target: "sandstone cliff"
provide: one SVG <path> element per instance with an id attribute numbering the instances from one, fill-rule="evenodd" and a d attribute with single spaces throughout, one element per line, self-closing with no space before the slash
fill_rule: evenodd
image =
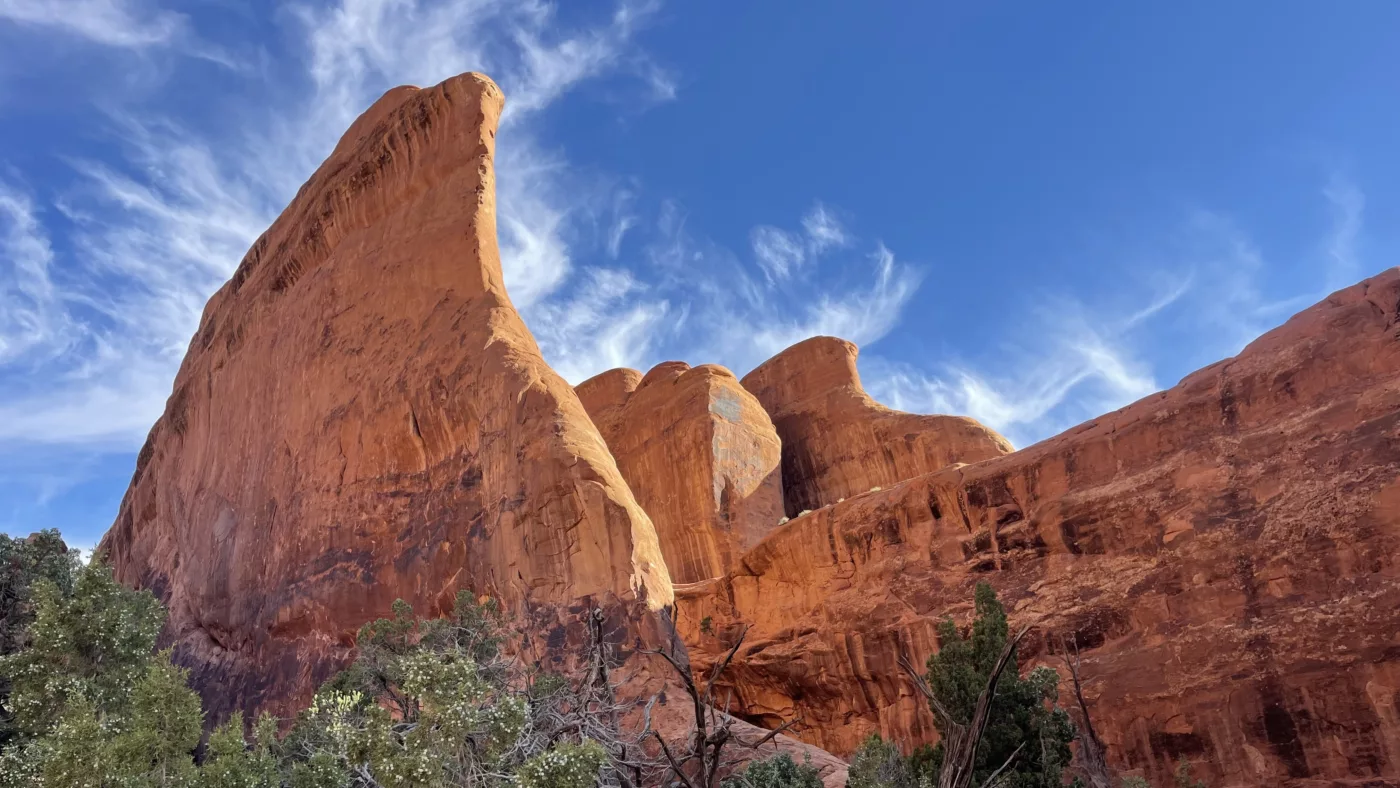
<path id="1" fill-rule="evenodd" d="M 652 719 L 665 734 L 683 733 L 690 711 L 665 663 L 639 650 L 668 641 L 671 581 L 653 523 L 637 502 L 576 394 L 546 363 L 504 290 L 497 246 L 492 159 L 503 95 L 487 77 L 468 73 L 429 89 L 392 89 L 360 118 L 207 306 L 165 409 L 143 448 L 116 522 L 102 543 L 121 582 L 154 590 L 171 609 L 166 633 L 215 721 L 236 708 L 292 713 L 351 656 L 357 628 L 403 597 L 421 614 L 447 610 L 458 589 L 468 588 L 500 598 L 516 616 L 539 658 L 567 663 L 585 639 L 587 611 L 601 608 L 614 653 L 626 662 L 620 698 L 638 703 L 659 691 Z M 683 375 L 733 426 L 709 425 L 714 457 L 738 487 L 755 496 L 777 464 L 776 436 L 745 432 L 745 421 L 767 421 L 734 381 L 710 397 L 710 379 L 725 376 L 703 367 Z M 781 735 L 771 745 L 813 761 L 833 788 L 845 784 L 844 763 L 821 751 Z M 731 515 L 759 506 L 734 499 Z"/>
<path id="2" fill-rule="evenodd" d="M 633 370 L 619 369 L 605 372 L 577 386 L 578 395 L 604 437 L 625 480 L 656 526 L 663 555 L 674 581 L 683 584 L 714 578 L 734 568 L 735 559 L 778 525 L 783 516 L 779 439 L 765 410 L 728 370 L 711 364 L 693 368 L 681 362 L 662 363 L 643 376 Z"/>
<path id="3" fill-rule="evenodd" d="M 747 625 L 751 634 L 727 677 L 742 716 L 768 728 L 801 715 L 800 736 L 840 754 L 877 729 L 908 746 L 933 738 L 931 719 L 895 667 L 901 652 L 920 662 L 934 649 L 933 624 L 946 613 L 966 618 L 975 581 L 987 579 L 1034 632 L 1025 654 L 1051 663 L 1058 636 L 1074 637 L 1085 651 L 1092 708 L 1113 760 L 1161 781 L 1181 755 L 1218 786 L 1400 786 L 1400 274 L 1393 270 L 1335 295 L 1178 386 L 1020 452 L 970 418 L 901 414 L 876 404 L 861 390 L 853 344 L 823 336 L 797 344 L 738 381 L 721 367 L 664 363 L 647 374 L 617 369 L 572 389 L 548 367 L 506 295 L 496 248 L 492 156 L 502 94 L 487 78 L 467 74 L 430 89 L 393 89 L 363 115 L 208 305 L 163 415 L 151 431 L 115 524 L 102 543 L 122 581 L 156 591 L 172 610 L 166 633 L 217 718 L 233 708 L 291 710 L 352 653 L 354 630 L 402 596 L 423 613 L 443 609 L 460 587 L 495 595 L 509 605 L 548 659 L 565 659 L 582 638 L 584 611 L 601 607 L 632 682 L 629 698 L 674 684 L 638 647 L 660 642 L 673 610 L 702 669 Z M 845 782 L 840 762 L 808 748 L 833 788 Z M 683 724 L 683 703 L 658 709 L 664 725 Z"/>
<path id="4" fill-rule="evenodd" d="M 1075 638 L 1085 652 L 1092 708 L 1114 760 L 1165 785 L 1177 757 L 1192 759 L 1212 786 L 1400 786 L 1400 292 L 1400 272 L 1393 270 L 1335 294 L 1254 342 L 1238 356 L 1195 373 L 1173 388 L 1014 454 L 927 474 L 798 518 L 772 533 L 726 577 L 678 592 L 679 617 L 698 663 L 714 656 L 744 623 L 753 627 L 730 675 L 742 714 L 768 726 L 801 715 L 800 737 L 844 754 L 877 730 L 908 745 L 933 736 L 931 715 L 900 678 L 896 657 L 904 651 L 919 665 L 936 647 L 933 624 L 947 612 L 966 621 L 975 581 L 991 581 L 1018 620 L 1036 625 L 1027 654 L 1055 663 L 1046 651 L 1060 635 Z M 850 376 L 840 353 L 826 354 L 839 368 L 808 370 L 809 377 L 841 386 Z M 696 625 L 706 616 L 714 623 L 707 634 Z M 806 495 L 832 495 L 816 484 Z"/>
<path id="5" fill-rule="evenodd" d="M 759 399 L 773 420 L 782 443 L 782 473 L 786 513 L 790 517 L 878 487 L 895 483 L 960 462 L 969 463 L 999 456 L 1012 450 L 1006 439 L 972 419 L 955 416 L 925 416 L 894 411 L 875 402 L 863 391 L 856 366 L 857 348 L 850 342 L 830 337 L 814 337 L 789 348 L 746 375 L 741 383 Z"/>
<path id="6" fill-rule="evenodd" d="M 635 630 L 654 627 L 652 612 L 671 602 L 671 585 L 651 521 L 639 507 L 571 388 L 547 366 L 504 291 L 496 241 L 492 155 L 503 94 L 485 77 L 468 74 L 429 89 L 399 88 L 389 92 L 361 117 L 207 306 L 166 408 L 144 447 L 116 523 L 103 542 L 121 581 L 155 590 L 172 608 L 168 633 L 215 711 L 303 697 L 347 656 L 355 630 L 401 596 L 422 612 L 444 607 L 460 587 L 496 595 L 542 627 L 564 627 L 557 611 L 591 602 L 610 607 Z"/>

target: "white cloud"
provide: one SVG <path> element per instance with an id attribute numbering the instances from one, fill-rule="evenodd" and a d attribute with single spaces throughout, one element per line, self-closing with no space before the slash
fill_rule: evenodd
<path id="1" fill-rule="evenodd" d="M 795 275 L 808 263 L 820 257 L 832 249 L 847 246 L 851 240 L 844 227 L 826 207 L 818 203 L 802 218 L 802 232 L 792 232 L 766 225 L 756 226 L 751 233 L 751 247 L 756 260 L 770 282 L 781 282 Z"/>
<path id="2" fill-rule="evenodd" d="M 142 4 L 115 0 L 0 0 L 0 18 L 24 26 L 52 29 L 105 46 L 134 49 L 168 43 L 186 29 L 187 19 L 181 14 L 146 7 Z"/>
<path id="3" fill-rule="evenodd" d="M 1357 248 L 1365 205 L 1365 197 L 1353 183 L 1339 174 L 1334 174 L 1322 193 L 1333 210 L 1333 227 L 1326 245 L 1328 264 L 1327 288 L 1334 290 L 1354 283 L 1362 274 Z"/>
<path id="4" fill-rule="evenodd" d="M 32 201 L 28 195 L 0 182 L 0 321 L 0 365 L 18 363 L 36 350 L 53 353 L 62 351 L 67 331 L 65 318 L 50 271 L 54 255 L 48 236 L 37 219 Z"/>
<path id="5" fill-rule="evenodd" d="M 124 160 L 72 160 L 80 185 L 62 196 L 51 213 L 72 225 L 64 255 L 54 255 L 32 199 L 10 188 L 0 193 L 0 229 L 3 233 L 5 313 L 0 319 L 0 367 L 8 384 L 0 389 L 0 441 L 128 450 L 137 447 L 162 409 L 175 372 L 209 295 L 229 276 L 246 250 L 328 152 L 351 121 L 387 88 L 400 84 L 430 85 L 468 69 L 491 73 L 507 91 L 508 105 L 498 147 L 498 199 L 503 263 L 512 296 L 523 310 L 542 305 L 573 275 L 568 235 L 574 215 L 592 203 L 593 194 L 569 182 L 564 158 L 535 143 L 533 116 L 582 81 L 614 68 L 634 69 L 640 61 L 622 56 L 651 7 L 627 3 L 597 26 L 562 30 L 549 4 L 481 0 L 341 0 L 328 7 L 297 6 L 287 19 L 305 40 L 307 92 L 245 109 L 233 126 L 208 129 L 182 127 L 149 114 L 112 116 L 107 121 L 126 148 Z M 566 325 L 588 325 L 590 317 L 614 309 L 624 321 L 608 320 L 567 344 L 568 333 L 554 333 L 555 352 L 628 361 L 632 323 L 642 327 L 662 314 L 621 301 L 630 291 L 602 275 L 545 314 L 576 310 Z M 165 14 L 141 14 L 135 4 L 84 1 L 84 9 L 111 23 L 104 44 L 156 43 L 184 33 L 184 21 Z M 35 24 L 59 25 L 64 15 L 48 6 L 0 0 L 0 16 Z M 22 386 L 13 361 L 20 356 L 45 362 L 25 370 Z M 62 270 L 65 281 L 54 284 L 53 270 Z M 296 83 L 279 74 L 279 85 Z"/>
<path id="6" fill-rule="evenodd" d="M 1140 281 L 1120 281 L 1116 296 L 1090 306 L 1073 299 L 1026 293 L 1024 299 L 1040 307 L 1011 312 L 1029 316 L 1008 327 L 1019 340 L 977 363 L 957 359 L 926 370 L 872 356 L 862 356 L 862 377 L 874 396 L 893 407 L 914 411 L 973 415 L 1022 447 L 1143 397 L 1200 366 L 1238 353 L 1246 344 L 1336 288 L 1353 283 L 1364 275 L 1355 249 L 1362 231 L 1363 194 L 1345 182 L 1334 179 L 1323 194 L 1334 211 L 1332 228 L 1324 240 L 1324 265 L 1297 265 L 1312 274 L 1281 297 L 1273 295 L 1265 282 L 1281 280 L 1284 262 L 1267 263 L 1254 241 L 1225 215 L 1206 211 L 1193 212 L 1178 233 L 1161 243 L 1165 250 L 1156 258 L 1130 260 L 1120 270 L 1134 272 Z M 1180 359 L 1166 380 L 1160 380 L 1151 360 Z"/>
<path id="7" fill-rule="evenodd" d="M 845 229 L 836 217 L 822 204 L 817 203 L 803 219 L 802 224 L 808 239 L 808 244 L 813 254 L 821 254 L 832 248 L 844 247 L 851 242 Z"/>
<path id="8" fill-rule="evenodd" d="M 938 374 L 929 375 L 908 364 L 891 363 L 878 357 L 862 357 L 862 378 L 874 398 L 894 408 L 915 412 L 932 412 L 971 416 L 1004 434 L 1020 447 L 1156 391 L 1159 387 L 1148 364 L 1130 344 L 1119 339 L 1127 324 L 1097 324 L 1081 305 L 1066 300 L 1018 331 L 1037 339 L 1026 346 L 1008 349 L 991 367 L 1011 372 L 992 372 L 962 363 L 946 364 Z"/>
<path id="9" fill-rule="evenodd" d="M 757 226 L 751 233 L 752 251 L 757 261 L 770 280 L 781 280 L 786 279 L 801 268 L 806 258 L 806 247 L 796 235 L 771 226 Z"/>
<path id="10" fill-rule="evenodd" d="M 899 264 L 891 251 L 881 243 L 866 259 L 873 272 L 873 281 L 866 287 L 845 288 L 833 294 L 834 288 L 816 294 L 813 299 L 794 310 L 783 310 L 779 298 L 771 297 L 765 301 L 765 308 L 772 311 L 766 315 L 757 314 L 740 325 L 759 355 L 770 356 L 806 338 L 822 335 L 839 336 L 861 345 L 873 343 L 886 335 L 898 324 L 903 308 L 918 287 L 921 275 L 913 268 Z M 790 318 L 779 317 L 785 311 L 789 312 Z"/>
<path id="11" fill-rule="evenodd" d="M 824 261 L 821 272 L 810 265 L 789 267 L 783 276 L 774 276 L 774 251 L 763 243 L 754 243 L 750 264 L 710 241 L 694 238 L 687 230 L 684 216 L 674 203 L 666 203 L 645 254 L 653 270 L 661 275 L 661 286 L 675 314 L 683 315 L 662 347 L 670 357 L 724 365 L 741 375 L 784 348 L 812 336 L 827 334 L 841 336 L 861 344 L 875 343 L 893 329 L 920 282 L 920 273 L 915 267 L 899 262 L 891 251 L 877 242 L 871 252 Z M 810 254 L 812 234 L 760 225 L 750 237 L 783 238 L 800 247 L 804 256 Z M 855 243 L 842 231 L 842 246 Z"/>
<path id="12" fill-rule="evenodd" d="M 599 372 L 612 368 L 645 366 L 660 334 L 661 322 L 670 313 L 670 303 L 664 299 L 649 297 L 648 288 L 625 270 L 593 268 L 584 273 L 574 291 L 567 298 L 538 306 L 530 316 L 529 326 L 546 358 L 552 359 L 555 370 L 572 383 L 576 384 Z"/>

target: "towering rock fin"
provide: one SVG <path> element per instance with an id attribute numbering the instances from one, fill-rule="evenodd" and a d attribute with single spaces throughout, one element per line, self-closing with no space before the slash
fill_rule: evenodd
<path id="1" fill-rule="evenodd" d="M 171 608 L 166 633 L 217 717 L 233 707 L 284 706 L 305 696 L 345 660 L 357 628 L 402 597 L 423 614 L 448 608 L 459 588 L 495 595 L 565 651 L 577 612 L 592 605 L 612 609 L 628 644 L 653 637 L 657 611 L 672 602 L 671 583 L 653 525 L 634 498 L 571 387 L 548 367 L 505 292 L 496 238 L 494 149 L 503 96 L 487 77 L 468 73 L 427 89 L 397 88 L 386 93 L 354 125 L 208 304 L 161 418 L 152 429 L 115 524 L 102 541 L 120 581 L 154 590 Z"/>

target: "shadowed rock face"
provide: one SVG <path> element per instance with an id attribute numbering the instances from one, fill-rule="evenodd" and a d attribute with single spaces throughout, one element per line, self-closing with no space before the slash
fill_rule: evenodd
<path id="1" fill-rule="evenodd" d="M 347 657 L 355 629 L 402 597 L 423 613 L 446 608 L 461 587 L 497 596 L 559 646 L 583 631 L 569 622 L 590 603 L 610 608 L 633 640 L 656 625 L 652 612 L 671 602 L 671 584 L 651 522 L 636 502 L 571 388 L 547 366 L 504 291 L 496 241 L 492 160 L 502 92 L 484 76 L 467 74 L 429 89 L 393 89 L 361 117 L 207 306 L 164 413 L 151 432 L 115 524 L 103 541 L 120 581 L 154 590 L 172 608 L 167 633 L 218 717 L 231 708 L 301 699 Z"/>
<path id="2" fill-rule="evenodd" d="M 577 393 L 603 435 L 625 479 L 656 526 L 664 558 L 675 582 L 682 584 L 715 578 L 734 568 L 737 557 L 777 526 L 783 515 L 779 439 L 764 409 L 727 369 L 710 364 L 692 368 L 681 362 L 666 362 L 642 376 L 634 370 L 615 369 L 579 384 Z"/>
<path id="3" fill-rule="evenodd" d="M 756 396 L 772 419 L 782 443 L 782 473 L 786 514 L 791 517 L 879 487 L 886 486 L 957 463 L 972 463 L 1011 452 L 1011 445 L 997 433 L 966 417 L 901 413 L 880 405 L 863 391 L 856 366 L 857 346 L 847 341 L 830 337 L 815 337 L 788 348 L 743 377 L 742 385 Z"/>
<path id="4" fill-rule="evenodd" d="M 729 576 L 679 592 L 679 617 L 698 665 L 712 659 L 744 623 L 753 627 L 730 675 L 742 714 L 769 726 L 801 714 L 800 737 L 844 754 L 874 730 L 910 745 L 934 736 L 930 714 L 900 676 L 896 661 L 901 650 L 919 664 L 935 649 L 934 623 L 946 613 L 967 621 L 974 583 L 983 579 L 997 587 L 1014 620 L 1035 625 L 1024 654 L 1051 663 L 1059 635 L 1076 639 L 1084 653 L 1092 713 L 1114 760 L 1165 785 L 1179 756 L 1198 762 L 1197 773 L 1214 786 L 1400 786 L 1400 307 L 1400 272 L 1394 269 L 1330 297 L 1249 345 L 1240 355 L 1192 374 L 1175 387 L 1014 454 L 933 472 L 801 517 L 772 533 Z M 709 634 L 693 625 L 707 615 L 714 621 Z"/>

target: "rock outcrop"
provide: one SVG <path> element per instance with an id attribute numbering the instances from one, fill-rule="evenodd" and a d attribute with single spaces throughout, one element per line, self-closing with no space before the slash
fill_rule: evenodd
<path id="1" fill-rule="evenodd" d="M 1020 621 L 1035 625 L 1023 654 L 1052 664 L 1062 635 L 1084 649 L 1090 703 L 1113 760 L 1162 782 L 1180 756 L 1217 786 L 1400 786 L 1400 272 L 1393 270 L 1332 296 L 1227 360 L 1187 377 L 1177 386 L 1020 452 L 970 418 L 904 414 L 879 406 L 861 390 L 853 344 L 819 337 L 789 348 L 739 381 L 722 367 L 664 363 L 647 374 L 615 369 L 572 389 L 548 367 L 505 292 L 496 245 L 492 159 L 502 96 L 488 78 L 467 74 L 429 89 L 395 88 L 361 117 L 208 305 L 167 404 L 140 455 L 116 522 L 102 542 L 120 581 L 155 591 L 171 608 L 165 636 L 203 694 L 212 720 L 236 708 L 291 711 L 352 654 L 356 629 L 402 597 L 422 613 L 443 610 L 463 587 L 502 599 L 548 659 L 566 662 L 585 634 L 584 614 L 601 609 L 628 677 L 624 701 L 664 690 L 654 719 L 673 733 L 689 713 L 665 667 L 645 652 L 678 616 L 693 660 L 704 670 L 747 626 L 748 636 L 725 679 L 745 720 L 770 728 L 800 716 L 799 736 L 842 755 L 875 730 L 909 746 L 933 738 L 932 718 L 899 674 L 900 654 L 920 662 L 936 649 L 934 623 L 946 614 L 966 619 L 975 582 L 991 581 Z M 812 755 L 831 788 L 845 784 L 840 761 L 781 735 L 780 748 Z"/>
<path id="2" fill-rule="evenodd" d="M 1237 356 L 1192 374 L 1175 387 L 1014 454 L 936 471 L 795 519 L 770 535 L 728 576 L 678 592 L 679 616 L 698 664 L 715 657 L 744 624 L 752 630 L 730 673 L 739 712 L 767 726 L 801 715 L 800 737 L 844 754 L 877 730 L 908 745 L 933 737 L 932 718 L 900 676 L 896 661 L 902 651 L 919 664 L 936 648 L 932 627 L 945 613 L 966 621 L 976 581 L 993 583 L 1017 621 L 1035 625 L 1025 654 L 1056 665 L 1051 653 L 1062 634 L 1083 648 L 1092 709 L 1113 760 L 1167 785 L 1176 758 L 1187 757 L 1209 784 L 1240 786 L 1400 786 L 1400 271 L 1392 270 L 1332 296 L 1257 340 Z M 814 483 L 807 495 L 830 496 L 826 487 Z M 709 633 L 694 625 L 709 616 Z"/>
<path id="3" fill-rule="evenodd" d="M 858 350 L 853 343 L 830 337 L 816 337 L 792 346 L 744 376 L 742 385 L 755 395 L 770 415 L 782 443 L 782 473 L 786 513 L 790 518 L 875 488 L 889 485 L 955 464 L 976 462 L 1005 454 L 1012 448 L 1004 438 L 968 417 L 916 415 L 892 410 L 874 401 L 861 387 L 856 363 Z"/>
<path id="4" fill-rule="evenodd" d="M 362 116 L 208 304 L 162 417 L 150 432 L 116 522 L 103 541 L 120 581 L 154 590 L 171 607 L 167 633 L 214 712 L 300 700 L 348 656 L 356 629 L 401 597 L 423 612 L 444 608 L 461 587 L 491 594 L 562 643 L 574 611 L 602 605 L 636 638 L 672 600 L 671 584 L 651 521 L 636 502 L 571 387 L 547 366 L 504 290 L 495 234 L 493 149 L 503 94 L 488 78 L 468 73 L 429 89 L 392 89 Z"/>
<path id="5" fill-rule="evenodd" d="M 643 375 L 632 369 L 614 369 L 578 385 L 577 393 L 605 439 L 625 480 L 655 525 L 663 555 L 674 582 L 684 584 L 715 578 L 735 568 L 734 560 L 775 528 L 783 516 L 779 437 L 762 407 L 727 369 L 712 364 L 692 368 L 681 362 L 666 362 Z"/>

